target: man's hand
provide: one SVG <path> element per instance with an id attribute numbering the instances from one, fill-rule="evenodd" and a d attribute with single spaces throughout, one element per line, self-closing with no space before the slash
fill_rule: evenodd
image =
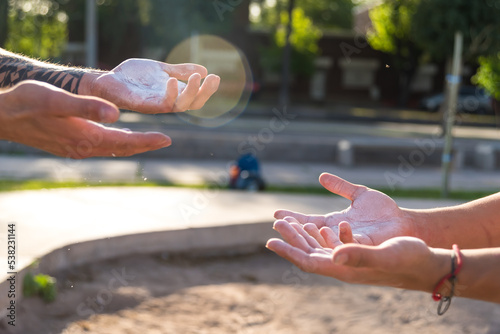
<path id="1" fill-rule="evenodd" d="M 350 283 L 371 284 L 426 291 L 431 291 L 438 280 L 449 271 L 450 250 L 429 248 L 422 240 L 411 237 L 399 237 L 390 239 L 377 246 L 370 246 L 354 244 L 343 244 L 331 229 L 323 227 L 322 231 L 331 247 L 324 247 L 306 232 L 302 225 L 298 224 L 293 217 L 288 217 L 284 220 L 277 220 L 274 225 L 274 229 L 278 231 L 285 241 L 273 238 L 268 241 L 266 247 L 294 264 L 304 271 L 331 277 Z"/>
<path id="2" fill-rule="evenodd" d="M 220 78 L 215 75 L 208 75 L 205 67 L 194 64 L 180 64 L 174 65 L 146 59 L 130 59 L 123 62 L 111 71 L 102 73 L 91 72 L 84 75 L 80 87 L 79 94 L 101 97 L 115 104 L 120 108 L 127 109 L 149 114 L 176 112 L 200 109 L 217 90 L 219 86 Z M 200 87 L 202 78 L 206 79 Z M 187 84 L 183 82 L 178 80 L 187 81 Z"/>
<path id="3" fill-rule="evenodd" d="M 353 184 L 331 174 L 323 173 L 320 177 L 320 183 L 329 191 L 352 201 L 351 207 L 339 212 L 334 212 L 324 215 L 308 215 L 286 210 L 278 210 L 275 214 L 275 219 L 282 219 L 288 216 L 294 217 L 299 223 L 304 225 L 304 229 L 324 245 L 319 229 L 325 227 L 331 228 L 339 237 L 341 243 L 358 243 L 368 245 L 377 245 L 391 238 L 398 236 L 415 236 L 413 229 L 405 215 L 404 211 L 388 196 L 378 191 L 359 185 Z"/>
<path id="4" fill-rule="evenodd" d="M 134 132 L 106 127 L 95 122 L 113 123 L 119 118 L 119 111 L 115 105 L 99 98 L 78 96 L 67 92 L 51 85 L 35 81 L 25 81 L 8 90 L 0 93 L 0 139 L 10 140 L 41 149 L 59 156 L 79 159 L 94 156 L 128 156 L 169 146 L 171 142 L 170 138 L 160 133 L 150 132 L 146 133 Z"/>

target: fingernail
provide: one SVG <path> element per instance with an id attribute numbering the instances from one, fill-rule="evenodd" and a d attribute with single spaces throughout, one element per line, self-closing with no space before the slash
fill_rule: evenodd
<path id="1" fill-rule="evenodd" d="M 333 260 L 334 260 L 334 264 L 341 265 L 347 263 L 348 259 L 348 258 L 347 254 L 339 254 L 335 256 Z"/>
<path id="2" fill-rule="evenodd" d="M 163 146 L 161 147 L 167 147 L 171 145 L 171 143 L 172 143 L 170 138 L 168 137 L 166 137 L 162 139 L 159 144 Z"/>

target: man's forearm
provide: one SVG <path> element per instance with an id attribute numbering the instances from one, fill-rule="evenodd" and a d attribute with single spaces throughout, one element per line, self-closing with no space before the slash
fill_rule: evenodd
<path id="1" fill-rule="evenodd" d="M 60 66 L 42 62 L 25 57 L 0 49 L 0 88 L 7 88 L 13 86 L 22 81 L 27 80 L 35 80 L 45 82 L 75 94 L 81 93 L 85 90 L 89 90 L 85 86 L 85 80 L 88 76 L 93 74 L 94 71 L 90 70 Z"/>
<path id="2" fill-rule="evenodd" d="M 500 216 L 498 208 L 500 207 L 500 192 L 493 195 L 460 205 L 452 207 L 423 210 L 410 210 L 404 209 L 415 230 L 415 237 L 422 239 L 431 247 L 450 248 L 452 244 L 456 243 L 462 248 L 475 248 L 500 247 Z"/>

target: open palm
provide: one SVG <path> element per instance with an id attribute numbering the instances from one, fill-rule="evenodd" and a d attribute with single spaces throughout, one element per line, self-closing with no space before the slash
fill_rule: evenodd
<path id="1" fill-rule="evenodd" d="M 299 223 L 304 225 L 305 230 L 317 239 L 322 240 L 319 229 L 324 227 L 330 228 L 337 233 L 341 242 L 346 243 L 353 242 L 368 245 L 377 245 L 393 237 L 412 235 L 410 223 L 404 218 L 404 211 L 400 209 L 393 199 L 382 193 L 364 186 L 353 184 L 334 175 L 325 173 L 320 176 L 320 183 L 328 190 L 352 201 L 351 205 L 346 209 L 342 211 L 329 213 L 324 215 L 306 215 L 301 213 L 285 210 L 276 211 L 275 218 L 282 219 L 288 216 L 295 218 Z"/>
<path id="2" fill-rule="evenodd" d="M 324 247 L 300 225 L 295 223 L 293 217 L 286 220 L 279 220 L 275 222 L 274 227 L 281 235 L 283 239 L 272 238 L 267 242 L 266 247 L 294 264 L 304 271 L 335 278 L 346 282 L 353 283 L 381 285 L 411 289 L 430 291 L 434 283 L 440 276 L 438 263 L 436 267 L 434 253 L 422 240 L 411 237 L 400 237 L 389 239 L 376 246 L 372 246 L 353 244 L 341 244 L 332 230 L 323 228 L 322 234 L 334 248 Z M 434 274 L 436 278 L 428 279 Z M 336 238 L 338 242 L 331 242 Z M 440 264 L 443 269 L 446 265 Z M 448 262 L 448 256 L 444 261 Z"/>

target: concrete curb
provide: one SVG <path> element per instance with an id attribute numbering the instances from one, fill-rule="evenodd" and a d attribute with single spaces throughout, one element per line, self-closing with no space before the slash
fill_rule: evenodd
<path id="1" fill-rule="evenodd" d="M 54 250 L 42 256 L 39 260 L 39 264 L 36 271 L 26 267 L 16 273 L 16 308 L 22 300 L 22 282 L 27 272 L 50 274 L 75 266 L 136 254 L 148 254 L 164 252 L 177 253 L 191 251 L 205 251 L 230 250 L 235 252 L 243 250 L 262 248 L 268 239 L 276 236 L 271 222 L 262 222 L 258 223 L 236 224 L 230 225 L 182 229 L 176 230 L 160 231 L 119 236 L 86 241 L 67 245 Z M 7 317 L 8 311 L 6 307 L 10 302 L 8 296 L 9 282 L 5 281 L 0 284 L 0 316 L 3 322 L 9 321 Z"/>

